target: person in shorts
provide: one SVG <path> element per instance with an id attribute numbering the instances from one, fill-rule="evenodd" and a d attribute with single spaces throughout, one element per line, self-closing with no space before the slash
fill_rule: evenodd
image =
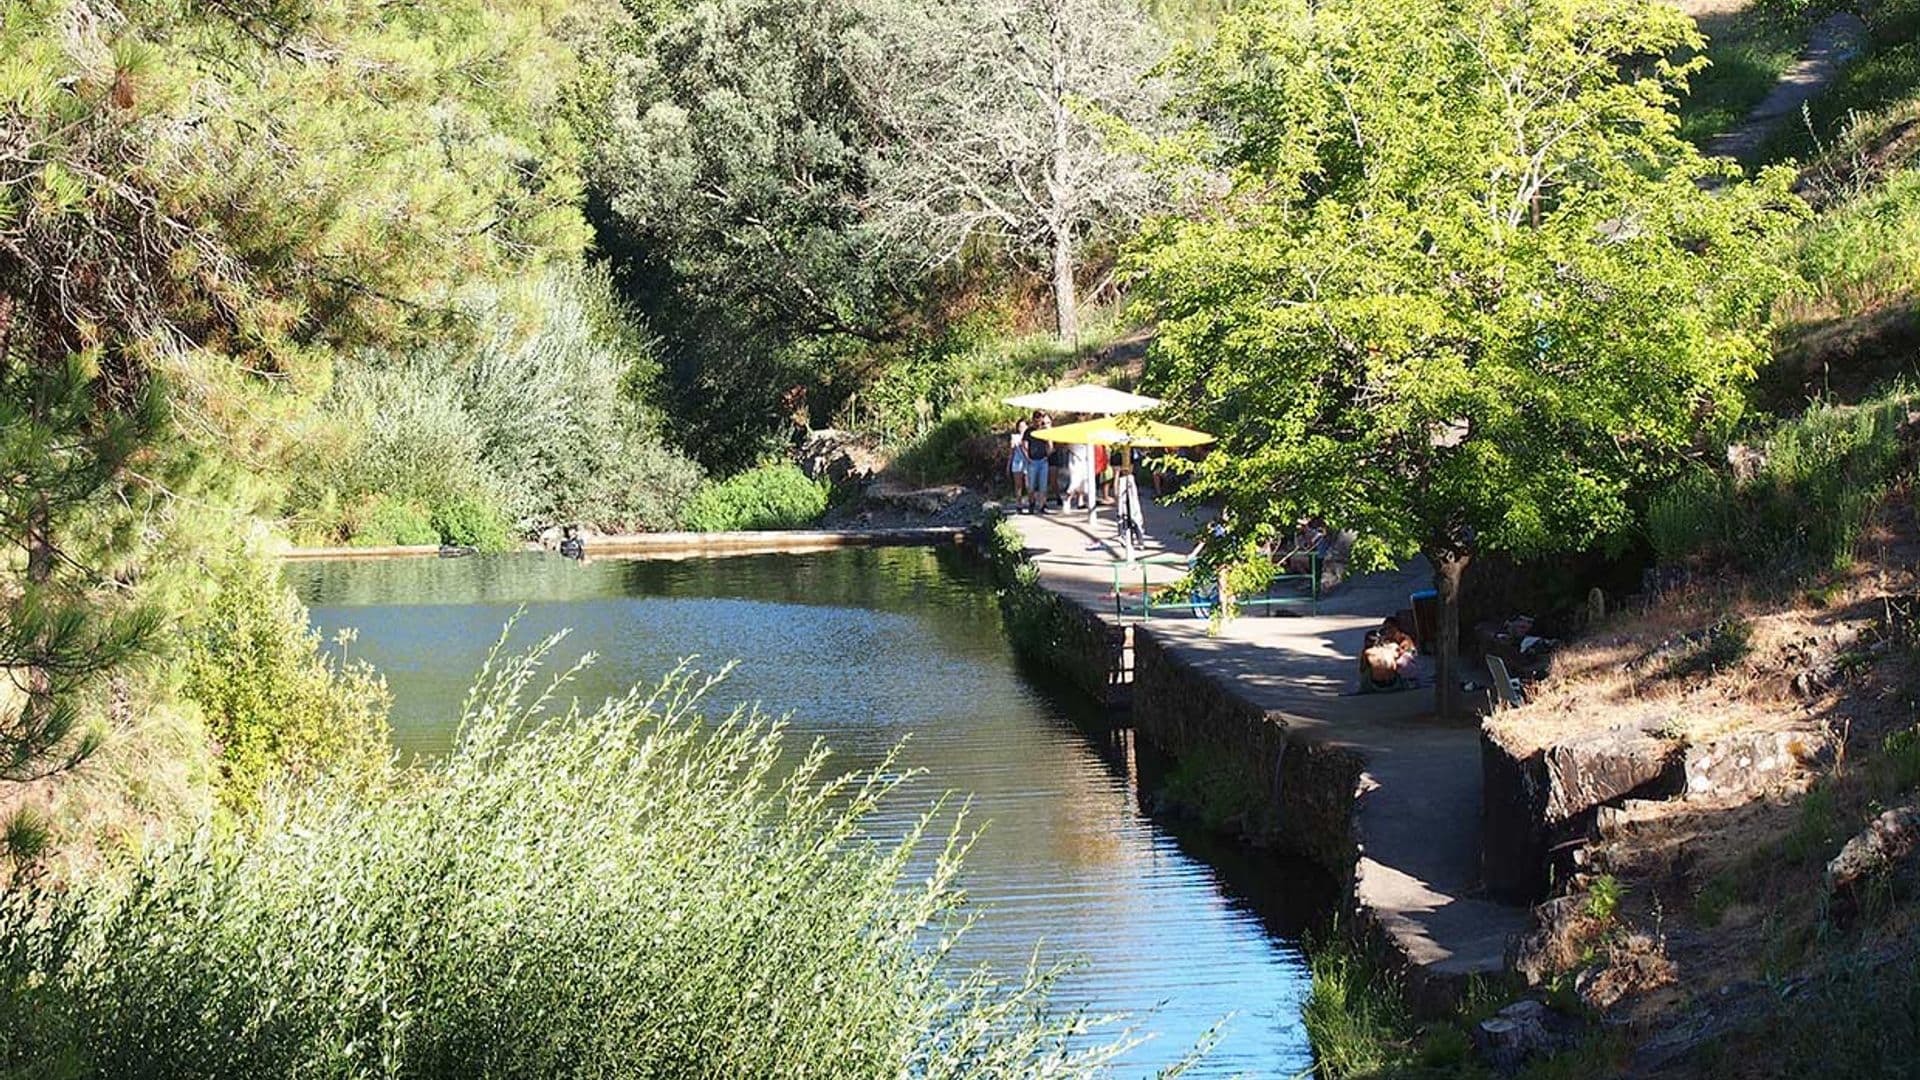
<path id="1" fill-rule="evenodd" d="M 1025 438 L 1025 448 L 1027 459 L 1027 492 L 1032 512 L 1045 514 L 1050 475 L 1049 456 L 1053 447 L 1046 440 L 1038 437 L 1037 432 L 1051 426 L 1051 417 L 1041 412 L 1033 417 Z"/>
<path id="2" fill-rule="evenodd" d="M 1027 433 L 1030 426 L 1026 418 L 1021 418 L 1011 435 L 1009 444 L 1010 452 L 1009 472 L 1011 479 L 1014 503 L 1023 513 L 1026 509 L 1027 477 L 1029 461 L 1026 450 Z"/>

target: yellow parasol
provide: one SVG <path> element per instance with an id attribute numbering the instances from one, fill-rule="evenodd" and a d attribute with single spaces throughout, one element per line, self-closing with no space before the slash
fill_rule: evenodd
<path id="1" fill-rule="evenodd" d="M 1085 421 L 1035 430 L 1033 434 L 1046 441 L 1058 443 L 1097 444 L 1127 447 L 1191 447 L 1215 442 L 1215 436 L 1196 430 L 1130 416 L 1122 416 Z"/>

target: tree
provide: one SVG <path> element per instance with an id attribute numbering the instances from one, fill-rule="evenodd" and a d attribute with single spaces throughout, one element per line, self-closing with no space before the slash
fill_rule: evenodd
<path id="1" fill-rule="evenodd" d="M 1164 97 L 1149 73 L 1167 50 L 1156 25 L 1133 0 L 937 0 L 922 5 L 881 2 L 874 6 L 877 43 L 861 55 L 863 93 L 887 133 L 875 165 L 874 226 L 893 248 L 908 250 L 932 266 L 961 258 L 977 239 L 1001 245 L 1017 259 L 1040 261 L 1051 288 L 1057 333 L 1064 342 L 1078 339 L 1079 271 L 1086 248 L 1125 235 L 1155 206 L 1155 188 L 1142 162 L 1115 145 L 1106 126 L 1112 119 L 1150 127 Z"/>
<path id="2" fill-rule="evenodd" d="M 240 464 L 275 438 L 271 423 L 248 419 L 253 404 L 309 381 L 340 349 L 459 330 L 445 301 L 462 278 L 578 252 L 585 234 L 565 130 L 542 110 L 537 90 L 565 69 L 565 49 L 531 28 L 564 4 L 499 14 L 478 1 L 448 0 L 429 11 L 358 2 L 327 8 L 273 5 L 108 6 L 50 0 L 7 0 L 0 13 L 0 310 L 0 542 L 21 556 L 0 564 L 0 667 L 21 689 L 0 727 L 0 778 L 25 779 L 71 763 L 87 744 L 71 739 L 83 690 L 150 644 L 158 616 L 141 602 L 141 552 L 167 515 L 133 513 L 132 506 L 166 498 L 178 466 L 199 452 Z M 496 79 L 512 84 L 524 97 L 499 94 Z"/>
<path id="3" fill-rule="evenodd" d="M 614 256 L 624 290 L 671 343 L 665 357 L 675 423 L 697 458 L 718 471 L 743 467 L 765 453 L 781 422 L 780 397 L 790 387 L 830 382 L 853 353 L 883 348 L 901 335 L 904 318 L 918 304 L 922 274 L 873 243 L 866 213 L 877 132 L 853 83 L 849 59 L 870 36 L 866 13 L 852 0 L 788 3 L 777 0 L 701 0 L 629 33 L 608 91 L 609 136 L 595 165 L 596 185 L 611 214 L 602 244 Z"/>
<path id="4" fill-rule="evenodd" d="M 1672 98 L 1691 68 L 1664 59 L 1699 45 L 1692 21 L 1657 0 L 1466 0 L 1268 1 L 1228 18 L 1214 44 L 1177 61 L 1186 103 L 1205 123 L 1197 152 L 1232 176 L 1229 192 L 1196 219 L 1161 222 L 1137 249 L 1132 266 L 1144 312 L 1160 325 L 1145 381 L 1184 414 L 1222 433 L 1221 446 L 1200 465 L 1196 494 L 1223 499 L 1244 555 L 1310 514 L 1361 533 L 1356 559 L 1377 566 L 1423 553 L 1442 601 L 1438 702 L 1443 716 L 1457 711 L 1458 592 L 1462 575 L 1477 552 L 1538 556 L 1628 537 L 1645 494 L 1739 415 L 1744 384 L 1763 355 L 1765 311 L 1779 281 L 1763 250 L 1800 212 L 1779 173 L 1749 184 L 1676 137 Z"/>
<path id="5" fill-rule="evenodd" d="M 0 780 L 19 782 L 41 779 L 77 764 L 98 745 L 95 733 L 78 734 L 81 697 L 98 678 L 148 650 L 159 622 L 153 608 L 121 601 L 97 560 L 113 557 L 128 544 L 111 529 L 80 544 L 69 543 L 75 523 L 112 515 L 111 489 L 128 460 L 147 446 L 160 422 L 157 395 L 143 392 L 125 408 L 102 417 L 92 398 L 104 390 L 78 360 L 44 369 L 21 364 L 13 354 L 9 298 L 0 298 L 0 536 L 9 552 L 6 563 L 23 567 L 21 577 L 0 587 L 0 671 L 7 674 L 13 690 L 0 705 Z"/>

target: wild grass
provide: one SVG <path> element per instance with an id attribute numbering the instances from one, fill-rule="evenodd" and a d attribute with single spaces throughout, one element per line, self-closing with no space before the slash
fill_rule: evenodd
<path id="1" fill-rule="evenodd" d="M 1884 184 L 1861 191 L 1827 209 L 1805 226 L 1792 255 L 1793 267 L 1807 286 L 1780 304 L 1781 316 L 1789 323 L 1810 324 L 1826 320 L 1856 318 L 1896 304 L 1911 305 L 1920 294 L 1920 171 L 1908 170 L 1890 175 Z"/>
<path id="2" fill-rule="evenodd" d="M 936 805 L 899 837 L 873 833 L 874 809 L 899 797 L 906 778 L 886 762 L 871 772 L 837 774 L 819 746 L 792 765 L 779 724 L 742 711 L 711 724 L 698 713 L 703 685 L 682 674 L 591 708 L 561 704 L 566 680 L 542 674 L 552 641 L 521 657 L 493 656 L 468 700 L 458 745 L 443 765 L 378 787 L 326 780 L 273 795 L 256 827 L 230 836 L 203 834 L 152 855 L 129 880 L 52 893 L 9 892 L 0 903 L 0 1066 L 12 1073 L 77 1077 L 360 1076 L 453 1077 L 1070 1077 L 1094 1074 L 1118 1051 L 1114 1042 L 1086 1046 L 1089 1019 L 1047 1005 L 1051 970 L 1037 965 L 1011 977 L 954 969 L 953 947 L 966 926 L 957 880 L 968 837 Z"/>
<path id="3" fill-rule="evenodd" d="M 1722 560 L 1753 569 L 1794 566 L 1812 569 L 1845 569 L 1870 516 L 1905 467 L 1907 416 L 1915 401 L 1915 392 L 1902 387 L 1857 406 L 1819 404 L 1773 429 L 1757 446 L 1757 463 L 1748 477 L 1738 478 L 1729 470 L 1704 470 L 1684 479 L 1652 502 L 1647 517 L 1648 536 L 1660 561 L 1673 564 L 1695 558 Z"/>

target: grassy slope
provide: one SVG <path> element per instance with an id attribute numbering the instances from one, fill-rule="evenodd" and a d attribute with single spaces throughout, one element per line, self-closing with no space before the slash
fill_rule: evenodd
<path id="1" fill-rule="evenodd" d="M 1920 117 L 1920 25 L 1920 0 L 1879 0 L 1861 6 L 1870 33 L 1862 55 L 1845 67 L 1832 87 L 1809 105 L 1804 123 L 1784 126 L 1763 148 L 1763 161 L 1810 160 L 1825 152 L 1845 156 L 1869 147 L 1897 127 Z"/>
<path id="2" fill-rule="evenodd" d="M 1675 712 L 1697 736 L 1746 724 L 1825 717 L 1851 735 L 1843 764 L 1807 790 L 1736 805 L 1680 805 L 1636 823 L 1593 854 L 1625 889 L 1611 928 L 1581 950 L 1589 966 L 1634 927 L 1652 930 L 1678 960 L 1676 983 L 1629 996 L 1616 1015 L 1638 1023 L 1529 1070 L 1536 1075 L 1607 1075 L 1619 1069 L 1637 1038 L 1670 1023 L 1717 987 L 1751 980 L 1782 996 L 1682 1062 L 1675 1073 L 1694 1076 L 1905 1075 L 1920 1052 L 1920 956 L 1913 949 L 1920 897 L 1882 889 L 1860 914 L 1845 919 L 1824 900 L 1824 864 L 1875 812 L 1920 793 L 1920 737 L 1912 726 L 1920 693 L 1920 646 L 1906 639 L 1851 657 L 1842 686 L 1810 702 L 1794 697 L 1786 685 L 1807 641 L 1843 628 L 1884 632 L 1886 595 L 1913 593 L 1919 530 L 1910 494 L 1911 456 L 1902 455 L 1891 477 L 1876 468 L 1869 493 L 1877 507 L 1852 564 L 1806 577 L 1806 567 L 1760 570 L 1611 626 L 1605 639 L 1574 653 L 1540 711 L 1560 713 L 1551 723 L 1618 721 L 1625 707 Z M 1920 303 L 1920 173 L 1903 156 L 1920 137 L 1920 2 L 1896 0 L 1870 11 L 1871 49 L 1810 112 L 1813 128 L 1784 132 L 1767 148 L 1774 160 L 1826 150 L 1811 176 L 1818 213 L 1787 253 L 1808 286 L 1781 306 L 1780 362 L 1768 377 L 1770 407 L 1804 407 L 1808 393 L 1859 402 L 1920 360 L 1901 328 Z M 1482 1075 L 1459 1043 L 1488 1002 L 1475 999 L 1450 1019 L 1420 1024 L 1399 1007 L 1390 981 L 1337 948 L 1317 955 L 1308 1021 L 1325 1077 Z M 1723 18 L 1708 30 L 1715 69 L 1698 77 L 1682 118 L 1688 137 L 1701 142 L 1745 114 L 1793 57 L 1791 23 Z M 1619 677 L 1620 659 L 1691 629 L 1730 621 L 1744 627 L 1741 649 L 1662 687 Z M 1806 504 L 1801 518 L 1833 513 L 1834 507 Z M 1572 972 L 1550 990 L 1565 1000 Z"/>

